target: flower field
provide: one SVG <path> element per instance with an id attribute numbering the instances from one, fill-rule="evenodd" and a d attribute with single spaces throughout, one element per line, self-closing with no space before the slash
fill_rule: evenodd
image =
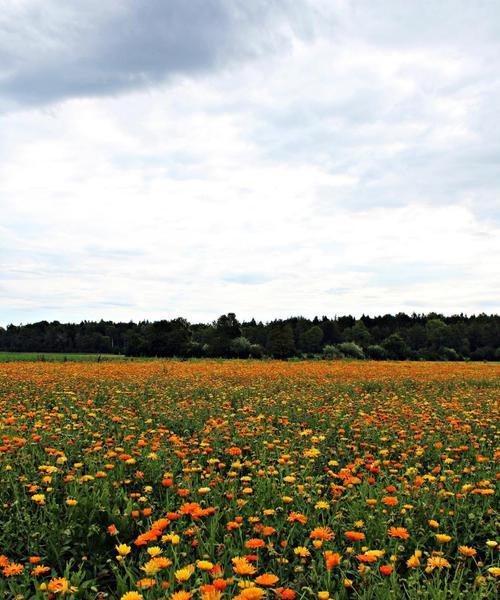
<path id="1" fill-rule="evenodd" d="M 0 365 L 0 599 L 76 598 L 126 600 L 179 600 L 341 598 L 495 598 L 499 577 L 498 511 L 500 365 L 472 363 L 427 363 L 222 361 L 136 363 L 9 363 Z"/>

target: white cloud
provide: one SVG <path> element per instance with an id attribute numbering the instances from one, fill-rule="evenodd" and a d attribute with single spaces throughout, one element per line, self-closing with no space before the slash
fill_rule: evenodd
<path id="1" fill-rule="evenodd" d="M 133 319 L 181 316 L 207 321 L 230 309 L 242 317 L 270 318 L 298 314 L 384 313 L 398 311 L 489 312 L 500 309 L 499 240 L 500 143 L 492 106 L 500 103 L 500 82 L 487 58 L 500 39 L 485 16 L 479 13 L 472 21 L 485 35 L 472 51 L 466 27 L 452 15 L 452 34 L 427 26 L 437 17 L 427 14 L 420 25 L 422 40 L 412 31 L 405 11 L 393 6 L 386 19 L 372 13 L 367 4 L 337 4 L 335 11 L 318 1 L 313 7 L 326 15 L 312 36 L 295 37 L 287 48 L 193 75 L 190 69 L 173 80 L 115 96 L 86 97 L 71 93 L 74 98 L 0 114 L 0 323 L 46 319 L 77 320 L 86 318 Z"/>

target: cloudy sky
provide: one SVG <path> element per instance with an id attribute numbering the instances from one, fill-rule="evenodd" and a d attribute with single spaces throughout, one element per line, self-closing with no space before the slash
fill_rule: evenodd
<path id="1" fill-rule="evenodd" d="M 231 310 L 241 318 L 403 312 L 499 312 L 500 301 L 500 2 L 486 1 L 202 0 L 84 0 L 0 0 L 0 324 L 47 320 L 187 318 L 205 322 Z"/>

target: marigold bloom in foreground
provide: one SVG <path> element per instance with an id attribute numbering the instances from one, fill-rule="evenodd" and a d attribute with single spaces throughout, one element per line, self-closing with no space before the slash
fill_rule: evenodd
<path id="1" fill-rule="evenodd" d="M 256 578 L 255 581 L 257 584 L 265 586 L 270 586 L 274 585 L 279 581 L 279 577 L 273 574 L 266 574 L 268 573 L 261 575 Z"/>
<path id="2" fill-rule="evenodd" d="M 15 563 L 11 563 L 4 567 L 2 572 L 5 577 L 9 577 L 18 575 L 23 572 L 24 568 L 25 567 L 21 564 Z"/>
<path id="3" fill-rule="evenodd" d="M 131 547 L 125 544 L 120 544 L 116 546 L 115 547 L 119 555 L 123 557 L 128 555 L 131 551 Z"/>
<path id="4" fill-rule="evenodd" d="M 143 600 L 143 595 L 135 591 L 130 591 L 128 592 L 127 592 L 121 596 L 120 600 Z"/>
<path id="5" fill-rule="evenodd" d="M 310 536 L 311 539 L 317 539 L 325 541 L 330 541 L 334 539 L 334 534 L 332 530 L 328 527 L 316 527 L 311 531 Z"/>
<path id="6" fill-rule="evenodd" d="M 252 586 L 247 588 L 243 589 L 241 593 L 234 597 L 234 600 L 260 600 L 266 593 L 264 589 Z"/>
<path id="7" fill-rule="evenodd" d="M 450 568 L 451 566 L 449 562 L 444 558 L 440 556 L 433 556 L 428 558 L 427 565 L 427 570 L 431 571 L 437 568 L 439 569 L 446 568 Z"/>
<path id="8" fill-rule="evenodd" d="M 364 540 L 366 536 L 363 532 L 353 531 L 348 531 L 344 533 L 344 534 L 347 539 L 353 541 L 359 541 Z"/>
<path id="9" fill-rule="evenodd" d="M 78 590 L 75 586 L 71 586 L 69 581 L 65 578 L 55 578 L 50 580 L 46 588 L 51 592 L 63 595 L 69 592 L 74 592 Z"/>
<path id="10" fill-rule="evenodd" d="M 389 536 L 392 537 L 401 539 L 405 540 L 410 538 L 410 535 L 407 529 L 403 527 L 390 527 L 388 531 Z"/>
<path id="11" fill-rule="evenodd" d="M 341 556 L 339 553 L 331 551 L 325 551 L 324 553 L 326 568 L 327 570 L 331 570 L 332 568 L 336 567 L 340 564 L 341 560 Z"/>
<path id="12" fill-rule="evenodd" d="M 182 590 L 179 591 L 174 593 L 170 596 L 171 600 L 190 600 L 192 596 L 193 595 L 189 592 Z"/>
<path id="13" fill-rule="evenodd" d="M 477 551 L 473 548 L 464 545 L 460 545 L 458 549 L 460 554 L 466 557 L 471 557 L 476 555 Z"/>
<path id="14" fill-rule="evenodd" d="M 194 571 L 194 567 L 193 565 L 189 565 L 185 567 L 180 569 L 175 572 L 175 577 L 178 582 L 182 583 L 188 580 L 192 575 Z"/>
<path id="15" fill-rule="evenodd" d="M 254 566 L 250 564 L 246 558 L 242 557 L 236 557 L 232 559 L 233 569 L 237 574 L 242 575 L 253 575 L 258 570 Z"/>
<path id="16" fill-rule="evenodd" d="M 252 538 L 245 543 L 245 547 L 249 549 L 259 548 L 265 546 L 265 542 L 261 539 L 257 538 Z"/>
<path id="17" fill-rule="evenodd" d="M 289 523 L 290 522 L 298 522 L 302 524 L 303 524 L 307 523 L 308 519 L 306 516 L 301 513 L 293 512 L 291 512 L 288 518 Z"/>

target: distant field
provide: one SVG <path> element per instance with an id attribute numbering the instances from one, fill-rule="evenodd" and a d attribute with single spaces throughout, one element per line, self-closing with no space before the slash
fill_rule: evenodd
<path id="1" fill-rule="evenodd" d="M 33 361 L 44 362 L 95 362 L 125 360 L 133 360 L 131 358 L 115 354 L 100 354 L 56 353 L 24 352 L 4 352 L 0 351 L 0 362 L 31 362 Z"/>

